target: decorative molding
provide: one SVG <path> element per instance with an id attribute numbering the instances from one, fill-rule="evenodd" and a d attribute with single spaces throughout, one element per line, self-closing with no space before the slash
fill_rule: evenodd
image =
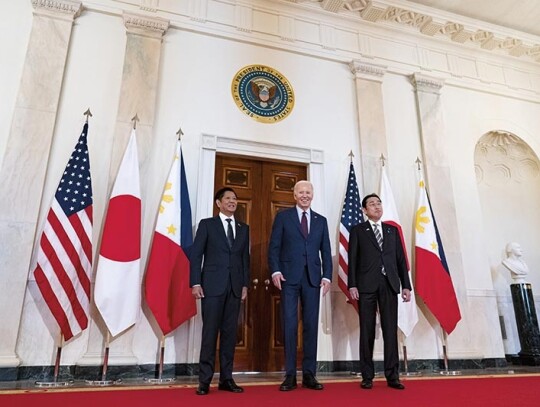
<path id="1" fill-rule="evenodd" d="M 147 16 L 130 13 L 124 13 L 123 16 L 125 26 L 128 32 L 154 38 L 161 38 L 167 30 L 169 26 L 169 21 L 158 17 L 147 17 Z"/>
<path id="2" fill-rule="evenodd" d="M 444 85 L 445 81 L 439 78 L 433 77 L 418 73 L 416 73 L 410 76 L 411 83 L 416 87 L 414 88 L 418 91 L 439 94 L 441 89 Z"/>
<path id="3" fill-rule="evenodd" d="M 367 21 L 381 23 L 387 22 L 412 27 L 422 34 L 428 36 L 445 36 L 453 42 L 466 45 L 471 43 L 479 46 L 483 49 L 490 51 L 503 51 L 514 57 L 528 57 L 535 61 L 540 63 L 539 43 L 527 43 L 519 38 L 509 37 L 505 34 L 495 32 L 487 29 L 468 27 L 465 23 L 458 21 L 443 21 L 430 13 L 416 11 L 413 6 L 407 9 L 391 5 L 391 1 L 368 0 L 310 0 L 310 5 L 317 2 L 324 11 L 336 14 L 343 13 L 358 13 L 361 18 Z M 288 0 L 293 3 L 307 3 L 307 1 L 297 0 Z M 433 9 L 434 14 L 437 9 Z M 427 9 L 423 6 L 422 10 Z"/>
<path id="4" fill-rule="evenodd" d="M 140 9 L 145 11 L 156 12 L 158 8 L 159 4 L 159 0 L 141 0 Z"/>
<path id="5" fill-rule="evenodd" d="M 349 65 L 351 71 L 357 79 L 365 79 L 373 81 L 382 82 L 383 77 L 387 70 L 387 66 L 370 63 L 365 62 L 357 60 L 353 60 Z"/>
<path id="6" fill-rule="evenodd" d="M 63 17 L 72 20 L 76 18 L 81 15 L 82 9 L 82 2 L 75 0 L 31 0 L 32 5 L 36 13 L 41 13 L 46 14 L 53 17 Z"/>
<path id="7" fill-rule="evenodd" d="M 235 14 L 236 26 L 237 30 L 250 33 L 252 30 L 252 20 L 253 10 L 251 6 L 236 4 Z"/>

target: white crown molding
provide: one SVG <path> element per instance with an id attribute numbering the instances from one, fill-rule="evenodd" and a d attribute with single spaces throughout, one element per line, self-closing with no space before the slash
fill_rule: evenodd
<path id="1" fill-rule="evenodd" d="M 359 16 L 364 20 L 375 23 L 394 23 L 414 28 L 418 33 L 429 36 L 445 37 L 453 42 L 461 44 L 472 43 L 483 49 L 491 51 L 503 51 L 514 57 L 528 57 L 540 63 L 540 39 L 529 34 L 512 31 L 490 24 L 470 19 L 450 13 L 442 13 L 438 10 L 427 7 L 395 0 L 391 1 L 377 0 L 311 0 L 310 4 L 317 3 L 325 12 L 342 13 L 353 13 Z M 293 3 L 308 3 L 304 0 L 286 0 Z M 271 0 L 277 2 L 281 0 Z"/>
<path id="2" fill-rule="evenodd" d="M 157 2 L 155 13 L 141 10 L 141 1 L 147 5 L 151 0 L 87 0 L 84 4 L 86 11 L 120 15 L 125 12 L 132 12 L 169 19 L 171 28 L 209 35 L 260 46 L 333 61 L 349 65 L 352 60 L 365 60 L 388 67 L 388 73 L 409 76 L 416 72 L 428 73 L 443 78 L 448 85 L 540 103 L 540 74 L 538 62 L 526 57 L 514 57 L 500 50 L 490 50 L 475 46 L 472 42 L 461 43 L 450 41 L 443 35 L 421 35 L 416 28 L 387 21 L 369 23 L 367 15 L 376 11 L 366 8 L 362 9 L 362 16 L 356 11 L 327 12 L 321 6 L 322 2 L 315 0 L 293 2 L 289 0 L 223 0 L 180 0 L 173 2 Z M 435 14 L 433 21 L 448 20 L 443 13 Z M 371 8 L 378 6 L 382 2 L 368 2 Z M 480 21 L 470 20 L 466 24 L 471 27 L 473 21 L 478 25 Z M 392 0 L 397 4 L 404 4 L 398 0 Z"/>

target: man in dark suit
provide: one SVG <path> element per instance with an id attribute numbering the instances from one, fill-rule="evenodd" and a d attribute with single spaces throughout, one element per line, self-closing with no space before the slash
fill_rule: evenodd
<path id="1" fill-rule="evenodd" d="M 237 393 L 244 392 L 232 379 L 233 362 L 236 342 L 237 323 L 241 303 L 246 299 L 250 265 L 250 242 L 248 225 L 237 221 L 234 216 L 237 206 L 237 196 L 232 188 L 222 188 L 215 194 L 215 202 L 221 212 L 217 216 L 201 220 L 190 252 L 190 284 L 193 296 L 197 299 L 201 299 L 202 318 L 203 322 L 199 367 L 199 385 L 196 392 L 199 396 L 208 394 L 214 372 L 217 338 L 219 333 L 220 341 L 219 352 L 220 376 L 218 389 Z"/>
<path id="2" fill-rule="evenodd" d="M 280 391 L 288 391 L 297 388 L 296 375 L 297 337 L 298 327 L 298 301 L 301 301 L 303 327 L 303 354 L 302 369 L 303 375 L 302 386 L 310 389 L 323 390 L 323 385 L 316 380 L 316 363 L 320 294 L 321 286 L 325 295 L 329 291 L 332 274 L 332 261 L 328 227 L 326 218 L 310 209 L 313 193 L 313 185 L 307 181 L 299 181 L 294 188 L 295 207 L 279 212 L 274 219 L 268 253 L 269 267 L 273 283 L 281 292 L 281 302 L 284 338 L 286 377 L 280 387 Z"/>
<path id="3" fill-rule="evenodd" d="M 399 380 L 399 360 L 397 336 L 398 300 L 401 284 L 401 299 L 407 303 L 411 299 L 411 286 L 401 239 L 397 227 L 380 222 L 383 212 L 381 200 L 375 193 L 363 197 L 362 208 L 368 220 L 356 226 L 350 231 L 348 257 L 348 287 L 351 298 L 358 300 L 360 324 L 360 368 L 362 376 L 361 388 L 370 390 L 373 386 L 374 371 L 373 354 L 377 308 L 379 309 L 384 345 L 384 371 L 388 386 L 400 390 L 406 388 Z"/>

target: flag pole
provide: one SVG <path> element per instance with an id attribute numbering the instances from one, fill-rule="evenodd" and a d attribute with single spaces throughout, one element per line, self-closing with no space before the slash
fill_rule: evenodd
<path id="1" fill-rule="evenodd" d="M 401 344 L 402 342 L 403 359 L 404 367 L 404 371 L 403 375 L 408 377 L 415 376 L 421 376 L 422 374 L 423 373 L 417 371 L 413 372 L 410 372 L 408 368 L 408 359 L 407 348 L 406 341 L 407 343 L 407 338 L 404 333 L 400 330 L 399 329 L 399 333 Z"/>
<path id="2" fill-rule="evenodd" d="M 36 387 L 65 387 L 73 384 L 73 380 L 63 381 L 58 381 L 58 377 L 59 373 L 61 356 L 64 336 L 61 332 L 59 343 L 57 347 L 55 361 L 54 372 L 53 377 L 53 381 L 36 381 L 35 383 Z"/>
<path id="3" fill-rule="evenodd" d="M 165 336 L 161 334 L 160 343 L 160 355 L 158 369 L 158 376 L 157 378 L 153 378 L 147 379 L 148 383 L 153 384 L 161 384 L 170 383 L 174 381 L 175 381 L 175 377 L 164 378 L 162 377 L 163 371 L 164 360 L 165 342 Z"/>
<path id="4" fill-rule="evenodd" d="M 116 384 L 122 381 L 121 379 L 115 380 L 108 380 L 107 377 L 108 363 L 109 355 L 110 333 L 108 328 L 105 339 L 105 346 L 104 357 L 101 376 L 101 380 L 86 380 L 86 383 L 90 385 L 104 386 L 108 386 Z"/>
<path id="5" fill-rule="evenodd" d="M 444 370 L 440 371 L 440 375 L 450 376 L 462 375 L 462 372 L 458 370 L 449 370 L 449 367 L 447 353 L 447 335 L 441 325 L 440 327 L 442 334 L 443 356 L 444 366 Z"/>

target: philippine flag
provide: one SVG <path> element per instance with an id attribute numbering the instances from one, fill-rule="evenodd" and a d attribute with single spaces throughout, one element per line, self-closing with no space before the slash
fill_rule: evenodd
<path id="1" fill-rule="evenodd" d="M 422 178 L 419 183 L 419 194 L 415 225 L 416 233 L 415 237 L 416 271 L 416 290 L 425 303 L 447 334 L 451 333 L 461 318 L 459 307 L 446 260 L 442 243 L 426 190 L 424 181 Z"/>
<path id="2" fill-rule="evenodd" d="M 187 253 L 193 243 L 193 238 L 190 203 L 181 145 L 178 140 L 174 160 L 172 164 L 161 202 L 150 254 L 145 282 L 145 291 L 146 301 L 164 335 L 168 334 L 197 313 L 196 302 L 192 295 L 189 283 L 190 265 Z"/>

